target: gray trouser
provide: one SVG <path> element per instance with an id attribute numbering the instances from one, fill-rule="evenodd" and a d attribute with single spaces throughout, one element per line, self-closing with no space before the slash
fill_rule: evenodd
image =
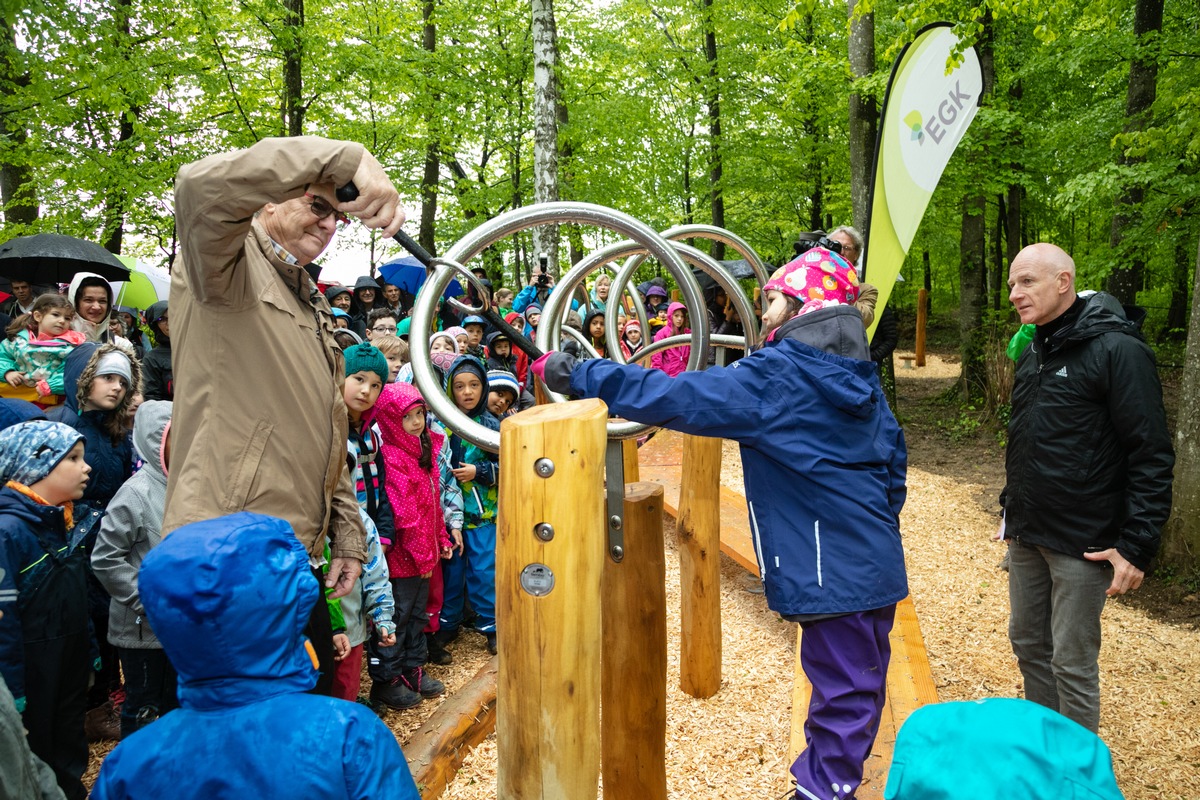
<path id="1" fill-rule="evenodd" d="M 1098 658 L 1101 642 L 1100 618 L 1113 575 L 1109 561 L 1093 562 L 1044 548 L 1014 541 L 1010 546 L 1011 565 L 1009 575 L 1010 615 L 1009 636 L 1023 677 L 1025 698 L 1054 710 L 1096 733 L 1099 723 L 1099 681 Z"/>

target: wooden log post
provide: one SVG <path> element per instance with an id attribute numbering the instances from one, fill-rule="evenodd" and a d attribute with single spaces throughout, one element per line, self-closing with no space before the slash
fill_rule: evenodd
<path id="1" fill-rule="evenodd" d="M 627 439 L 622 443 L 623 453 L 623 463 L 624 479 L 627 484 L 639 482 L 639 468 L 637 439 Z"/>
<path id="2" fill-rule="evenodd" d="M 626 483 L 623 509 L 624 555 L 621 563 L 606 559 L 603 575 L 602 720 L 602 758 L 603 788 L 605 800 L 666 800 L 666 698 L 667 650 L 665 564 L 663 529 L 663 507 L 664 491 L 661 483 Z"/>
<path id="3" fill-rule="evenodd" d="M 504 420 L 501 427 L 499 518 L 496 574 L 499 669 L 497 692 L 498 800 L 596 800 L 600 766 L 600 585 L 605 551 L 604 494 L 603 481 L 607 411 L 602 401 L 591 399 L 536 407 Z"/>
<path id="4" fill-rule="evenodd" d="M 684 441 L 680 495 L 676 530 L 680 546 L 681 613 L 681 689 L 689 695 L 701 699 L 713 696 L 720 689 L 722 653 L 720 601 L 720 479 L 722 440 L 710 437 L 687 436 Z"/>
<path id="5" fill-rule="evenodd" d="M 915 358 L 917 367 L 924 367 L 926 363 L 925 353 L 928 298 L 928 291 L 922 287 L 918 291 L 915 342 Z"/>

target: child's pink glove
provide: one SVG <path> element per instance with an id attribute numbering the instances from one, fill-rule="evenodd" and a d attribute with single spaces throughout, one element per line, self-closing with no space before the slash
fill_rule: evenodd
<path id="1" fill-rule="evenodd" d="M 36 386 L 36 390 L 39 396 L 45 397 L 51 395 L 52 393 L 51 387 L 45 379 L 37 380 Z"/>

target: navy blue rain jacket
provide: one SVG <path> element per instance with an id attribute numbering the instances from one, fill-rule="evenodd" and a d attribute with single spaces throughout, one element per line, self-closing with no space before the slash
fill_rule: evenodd
<path id="1" fill-rule="evenodd" d="M 91 796 L 95 800 L 118 798 L 169 798 L 173 800 L 220 798 L 288 798 L 292 800 L 390 799 L 416 800 L 420 797 L 392 732 L 366 706 L 305 693 L 316 684 L 317 673 L 305 648 L 303 631 L 319 592 L 304 549 L 286 521 L 247 511 L 178 528 L 146 557 L 138 577 L 145 611 L 177 673 L 180 708 L 124 740 L 106 759 Z"/>
<path id="2" fill-rule="evenodd" d="M 901 431 L 885 401 L 873 362 L 830 353 L 791 338 L 782 338 L 725 368 L 714 367 L 702 372 L 685 372 L 673 378 L 662 372 L 596 358 L 577 365 L 570 375 L 574 395 L 601 398 L 617 416 L 696 435 L 729 438 L 740 444 L 752 533 L 769 606 L 782 615 L 816 615 L 850 613 L 885 607 L 906 597 L 907 585 L 898 518 L 905 499 L 906 449 Z M 798 320 L 814 317 L 855 322 L 864 357 L 866 345 L 858 312 L 845 307 L 816 312 Z"/>

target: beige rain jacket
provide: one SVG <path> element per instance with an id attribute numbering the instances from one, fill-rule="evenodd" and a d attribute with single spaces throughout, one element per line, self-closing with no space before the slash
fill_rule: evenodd
<path id="1" fill-rule="evenodd" d="M 246 150 L 212 156 L 182 167 L 176 179 L 175 196 L 181 255 L 174 265 L 170 301 L 173 364 L 175 383 L 171 467 L 163 535 L 184 524 L 244 510 L 285 518 L 311 555 L 320 557 L 328 534 L 332 555 L 366 560 L 365 534 L 346 466 L 347 411 L 343 401 L 344 361 L 332 335 L 334 327 L 330 308 L 302 266 L 285 264 L 253 215 L 267 203 L 301 197 L 310 184 L 331 183 L 339 187 L 351 181 L 364 153 L 361 145 L 312 137 L 266 139 Z"/>

